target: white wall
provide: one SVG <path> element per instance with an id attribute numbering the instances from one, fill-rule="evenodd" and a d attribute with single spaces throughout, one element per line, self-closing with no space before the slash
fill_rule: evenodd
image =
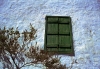
<path id="1" fill-rule="evenodd" d="M 21 31 L 29 27 L 28 25 L 31 23 L 38 31 L 37 32 L 37 37 L 36 41 L 39 43 L 37 44 L 43 48 L 44 43 L 44 39 L 45 23 L 45 16 L 47 15 L 51 15 L 67 16 L 71 16 L 72 20 L 73 36 L 74 44 L 75 56 L 71 57 L 72 56 L 64 56 L 61 58 L 61 62 L 64 63 L 66 63 L 66 66 L 70 66 L 70 65 L 74 59 L 75 60 L 77 61 L 76 65 L 74 62 L 72 69 L 100 69 L 100 0 L 0 0 L 0 27 L 7 26 L 8 28 L 11 27 L 19 27 L 20 32 Z"/>

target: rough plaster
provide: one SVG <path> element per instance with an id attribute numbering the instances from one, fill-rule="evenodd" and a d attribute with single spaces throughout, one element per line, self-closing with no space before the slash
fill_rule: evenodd
<path id="1" fill-rule="evenodd" d="M 12 27 L 19 27 L 20 32 L 21 31 L 27 28 L 28 28 L 29 23 L 33 23 L 32 24 L 37 30 L 37 38 L 35 42 L 37 41 L 39 46 L 42 48 L 44 48 L 43 45 L 44 45 L 45 21 L 45 17 L 46 15 L 50 15 L 55 16 L 53 15 L 64 16 L 70 16 L 72 19 L 73 38 L 74 44 L 75 56 L 71 57 L 72 56 L 60 55 L 62 56 L 61 61 L 64 65 L 65 63 L 67 67 L 70 66 L 73 61 L 74 61 L 74 63 L 72 69 L 100 69 L 100 0 L 40 0 L 20 0 L 0 0 L 0 27 L 7 26 L 7 28 Z"/>

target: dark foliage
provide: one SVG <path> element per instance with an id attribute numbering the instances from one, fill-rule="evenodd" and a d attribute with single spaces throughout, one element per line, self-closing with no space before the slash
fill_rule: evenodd
<path id="1" fill-rule="evenodd" d="M 50 53 L 40 49 L 35 44 L 33 47 L 32 43 L 31 46 L 27 45 L 30 44 L 31 42 L 31 41 L 35 40 L 36 36 L 35 35 L 36 31 L 32 26 L 30 23 L 30 31 L 28 31 L 26 30 L 21 33 L 17 30 L 19 29 L 17 27 L 15 31 L 14 28 L 12 28 L 6 29 L 5 27 L 2 29 L 0 29 L 0 61 L 1 61 L 3 65 L 3 69 L 7 69 L 5 68 L 12 69 L 21 69 L 22 67 L 29 66 L 35 64 L 43 64 L 46 68 L 47 69 L 67 69 L 66 66 L 61 64 L 59 60 L 61 59 L 56 55 L 54 54 L 56 53 Z M 21 42 L 18 41 L 21 40 Z M 28 61 L 29 60 L 31 61 Z"/>

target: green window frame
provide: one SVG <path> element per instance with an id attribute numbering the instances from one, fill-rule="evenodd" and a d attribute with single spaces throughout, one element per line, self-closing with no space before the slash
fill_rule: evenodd
<path id="1" fill-rule="evenodd" d="M 46 16 L 45 21 L 46 19 L 45 26 L 45 35 L 44 50 L 46 51 L 53 52 L 57 52 L 55 53 L 61 54 L 74 55 L 73 40 L 72 30 L 71 17 L 67 16 Z"/>

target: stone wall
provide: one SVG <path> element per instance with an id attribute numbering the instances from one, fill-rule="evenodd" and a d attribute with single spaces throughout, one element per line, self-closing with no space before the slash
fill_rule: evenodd
<path id="1" fill-rule="evenodd" d="M 57 16 L 70 16 L 72 19 L 73 38 L 74 44 L 75 56 L 60 55 L 62 56 L 61 60 L 62 64 L 66 64 L 67 67 L 69 67 L 72 65 L 71 69 L 100 69 L 100 0 L 0 0 L 0 27 L 6 26 L 7 28 L 12 27 L 19 27 L 18 29 L 21 31 L 27 28 L 30 23 L 37 29 L 37 39 L 33 42 L 38 42 L 38 45 L 42 48 L 44 48 L 44 43 L 45 19 L 46 15 Z"/>

